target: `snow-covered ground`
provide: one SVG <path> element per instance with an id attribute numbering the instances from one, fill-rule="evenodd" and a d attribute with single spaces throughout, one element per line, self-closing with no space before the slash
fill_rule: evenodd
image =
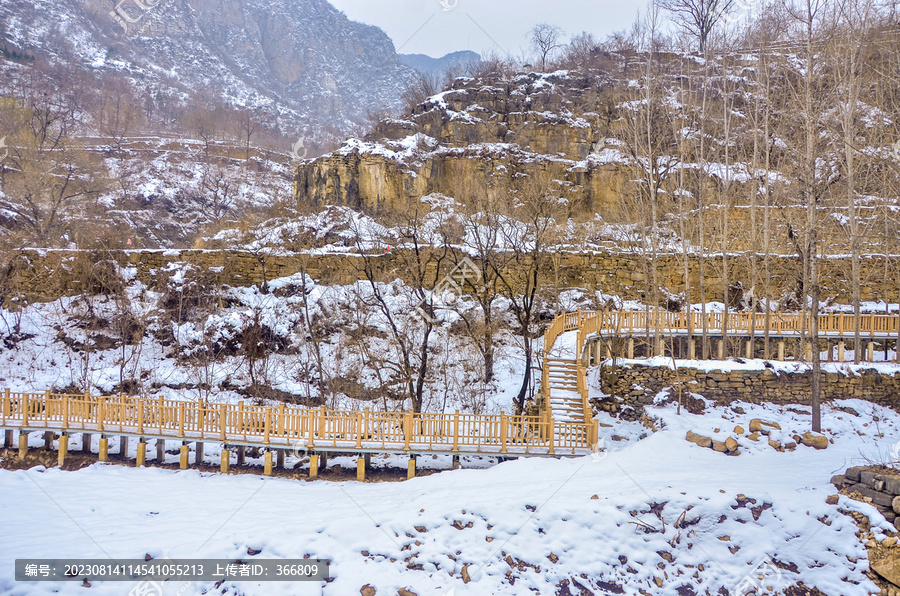
<path id="1" fill-rule="evenodd" d="M 601 418 L 604 450 L 579 459 L 531 459 L 506 462 L 487 469 L 462 469 L 397 483 L 317 482 L 97 464 L 77 472 L 38 468 L 25 471 L 0 471 L 0 502 L 5 540 L 0 541 L 0 594 L 82 593 L 78 583 L 15 583 L 12 560 L 27 557 L 213 558 L 248 559 L 247 548 L 262 549 L 257 558 L 325 558 L 331 560 L 330 583 L 224 583 L 215 593 L 256 595 L 354 595 L 368 583 L 381 595 L 396 595 L 401 587 L 425 595 L 557 594 L 566 581 L 571 594 L 579 594 L 579 584 L 594 593 L 711 594 L 736 588 L 753 569 L 766 575 L 764 584 L 780 590 L 799 582 L 829 595 L 863 595 L 878 590 L 864 574 L 868 561 L 852 520 L 838 511 L 847 508 L 870 515 L 877 536 L 890 527 L 872 507 L 841 497 L 837 505 L 826 505 L 831 476 L 865 460 L 882 462 L 900 437 L 900 416 L 889 409 L 850 399 L 824 407 L 823 425 L 834 442 L 824 452 L 800 445 L 794 452 L 780 452 L 740 436 L 741 455 L 732 457 L 684 441 L 687 430 L 722 439 L 755 417 L 779 423 L 785 436 L 809 428 L 808 408 L 743 405 L 707 409 L 705 415 L 677 414 L 673 405 L 661 404 L 647 408 L 658 430 L 652 433 L 636 424 Z M 192 595 L 214 592 L 211 583 L 165 585 L 164 594 Z M 95 582 L 90 594 L 127 594 L 133 585 Z"/>

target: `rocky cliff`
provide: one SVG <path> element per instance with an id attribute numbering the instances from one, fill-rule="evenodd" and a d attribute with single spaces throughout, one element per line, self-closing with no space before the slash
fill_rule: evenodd
<path id="1" fill-rule="evenodd" d="M 610 136 L 616 125 L 605 98 L 614 87 L 594 77 L 583 77 L 562 71 L 550 74 L 523 74 L 508 78 L 496 76 L 457 79 L 451 88 L 426 100 L 404 119 L 383 119 L 365 139 L 350 139 L 337 151 L 299 166 L 295 184 L 297 202 L 313 205 L 338 204 L 379 214 L 431 193 L 453 194 L 453 185 L 461 180 L 496 177 L 511 180 L 522 174 L 542 172 L 552 180 L 560 180 L 574 216 L 612 209 L 625 181 L 621 143 Z"/>

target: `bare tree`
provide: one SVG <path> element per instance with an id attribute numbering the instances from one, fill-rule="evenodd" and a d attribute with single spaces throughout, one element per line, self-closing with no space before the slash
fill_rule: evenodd
<path id="1" fill-rule="evenodd" d="M 674 21 L 687 32 L 697 39 L 699 52 L 703 55 L 706 51 L 709 39 L 716 26 L 735 8 L 737 0 L 659 0 L 659 5 L 672 14 Z"/>
<path id="2" fill-rule="evenodd" d="M 563 30 L 559 27 L 545 23 L 539 23 L 532 28 L 530 32 L 530 41 L 533 48 L 539 55 L 541 62 L 541 70 L 545 71 L 548 57 L 556 50 L 562 47 L 561 40 L 564 34 Z"/>

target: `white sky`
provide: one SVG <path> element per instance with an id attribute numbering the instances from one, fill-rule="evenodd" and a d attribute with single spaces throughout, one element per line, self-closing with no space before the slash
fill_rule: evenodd
<path id="1" fill-rule="evenodd" d="M 391 37 L 399 54 L 420 53 L 438 57 L 454 51 L 469 50 L 481 53 L 492 50 L 517 57 L 529 53 L 527 33 L 535 23 L 545 22 L 561 27 L 569 37 L 587 31 L 601 39 L 613 31 L 629 29 L 638 11 L 647 4 L 647 0 L 517 0 L 329 0 L 333 5 L 346 13 L 350 19 L 380 27 Z"/>

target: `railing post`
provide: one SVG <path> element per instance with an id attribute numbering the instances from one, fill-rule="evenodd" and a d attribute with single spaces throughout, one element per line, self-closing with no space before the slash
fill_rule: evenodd
<path id="1" fill-rule="evenodd" d="M 180 402 L 178 414 L 179 418 L 179 437 L 184 439 L 185 433 L 184 435 L 185 418 L 186 414 L 184 402 Z"/>
<path id="2" fill-rule="evenodd" d="M 459 410 L 456 410 L 454 415 L 453 430 L 453 451 L 458 453 L 459 437 Z"/>
<path id="3" fill-rule="evenodd" d="M 501 423 L 500 434 L 501 448 L 500 453 L 507 453 L 508 431 L 508 418 L 505 412 L 501 412 L 501 418 L 500 425 Z"/>
<path id="4" fill-rule="evenodd" d="M 69 415 L 69 404 L 68 395 L 64 395 L 63 398 L 63 428 L 62 426 L 63 431 L 68 431 Z"/>
<path id="5" fill-rule="evenodd" d="M 11 402 L 10 389 L 6 388 L 4 391 L 3 412 L 3 420 L 5 424 L 7 418 L 11 416 Z"/>
<path id="6" fill-rule="evenodd" d="M 548 422 L 549 427 L 548 430 L 549 448 L 548 453 L 552 455 L 555 453 L 554 447 L 555 439 L 555 428 L 554 430 L 555 420 L 550 416 Z"/>
<path id="7" fill-rule="evenodd" d="M 271 407 L 267 406 L 265 410 L 264 429 L 264 441 L 266 445 L 269 445 L 270 441 L 271 415 Z M 269 455 L 270 466 L 271 468 L 271 455 Z"/>
<path id="8" fill-rule="evenodd" d="M 279 437 L 283 437 L 285 433 L 285 404 L 281 403 L 279 406 L 278 419 L 277 430 L 277 434 Z"/>
<path id="9" fill-rule="evenodd" d="M 410 450 L 410 445 L 411 437 L 413 429 L 413 413 L 409 411 L 405 413 L 404 420 L 404 450 Z"/>
<path id="10" fill-rule="evenodd" d="M 143 400 L 138 400 L 138 434 L 143 436 L 144 432 L 144 404 Z"/>
<path id="11" fill-rule="evenodd" d="M 368 417 L 369 409 L 366 407 L 364 416 L 363 412 L 357 411 L 357 436 L 356 447 L 361 449 L 362 445 L 362 439 L 364 423 L 364 418 L 367 419 Z"/>
<path id="12" fill-rule="evenodd" d="M 97 428 L 100 432 L 104 431 L 105 403 L 105 397 L 100 396 L 102 397 L 98 397 L 97 404 Z M 139 424 L 139 433 L 142 433 L 142 420 Z"/>
<path id="13" fill-rule="evenodd" d="M 315 418 L 316 418 L 316 410 L 307 410 L 303 415 L 306 417 L 308 430 L 308 446 L 311 450 L 315 445 L 315 426 L 317 426 Z M 312 476 L 312 458 L 311 460 L 310 472 Z"/>
<path id="14" fill-rule="evenodd" d="M 220 404 L 220 414 L 219 418 L 220 432 L 220 439 L 223 444 L 226 442 L 226 433 L 227 411 L 225 404 Z"/>

